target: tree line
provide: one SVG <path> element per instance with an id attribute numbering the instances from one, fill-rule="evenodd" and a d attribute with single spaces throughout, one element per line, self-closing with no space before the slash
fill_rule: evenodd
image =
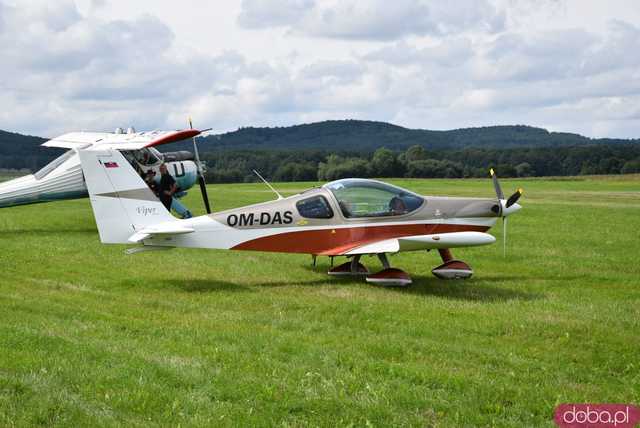
<path id="1" fill-rule="evenodd" d="M 489 168 L 495 168 L 502 177 L 561 176 L 640 173 L 640 144 L 622 144 L 607 144 L 553 147 L 537 147 L 504 149 L 488 148 L 469 148 L 458 150 L 428 150 L 420 145 L 414 145 L 403 151 L 396 151 L 383 147 L 371 152 L 345 152 L 335 153 L 319 150 L 306 150 L 296 151 L 252 150 L 207 152 L 203 157 L 207 164 L 206 176 L 209 182 L 250 182 L 258 180 L 253 169 L 274 181 L 327 181 L 350 177 L 464 178 L 473 177 L 486 177 Z"/>
<path id="2" fill-rule="evenodd" d="M 207 179 L 211 182 L 233 182 L 256 181 L 254 169 L 272 180 L 283 181 L 331 180 L 347 177 L 412 177 L 421 178 L 444 177 L 486 177 L 488 168 L 495 167 L 503 177 L 590 175 L 595 174 L 618 174 L 640 172 L 640 140 L 589 139 L 573 134 L 551 133 L 542 129 L 523 126 L 509 126 L 463 129 L 450 131 L 411 130 L 384 123 L 360 121 L 330 121 L 284 128 L 243 128 L 232 133 L 206 137 L 200 144 L 201 152 L 208 165 Z M 0 131 L 0 168 L 37 170 L 65 150 L 40 147 L 46 139 Z M 191 151 L 190 141 L 162 147 L 165 152 L 183 148 Z"/>

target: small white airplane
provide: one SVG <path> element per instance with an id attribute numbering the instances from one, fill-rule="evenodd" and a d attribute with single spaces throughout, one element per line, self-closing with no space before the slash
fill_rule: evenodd
<path id="1" fill-rule="evenodd" d="M 380 181 L 361 179 L 343 179 L 285 198 L 278 194 L 277 200 L 182 220 L 173 217 L 157 199 L 116 146 L 92 146 L 78 151 L 101 241 L 112 244 L 143 244 L 126 251 L 130 254 L 143 251 L 167 249 L 178 247 L 266 251 L 311 254 L 314 260 L 318 256 L 346 256 L 352 260 L 329 270 L 330 275 L 361 275 L 370 283 L 404 287 L 412 282 L 409 274 L 390 267 L 386 253 L 438 249 L 444 263 L 431 271 L 439 278 L 468 278 L 474 273 L 469 265 L 452 257 L 450 248 L 492 244 L 496 239 L 486 232 L 501 218 L 507 217 L 522 208 L 516 203 L 522 193 L 521 188 L 506 200 L 496 177 L 492 172 L 497 199 L 477 198 L 426 197 Z M 373 274 L 360 263 L 361 255 L 378 255 L 384 268 Z"/>
<path id="2" fill-rule="evenodd" d="M 81 198 L 88 196 L 78 154 L 79 150 L 91 147 L 118 148 L 140 174 L 145 173 L 150 170 L 155 173 L 155 181 L 160 182 L 159 168 L 162 163 L 166 164 L 169 172 L 174 178 L 178 187 L 183 191 L 189 190 L 199 179 L 202 191 L 206 192 L 202 171 L 199 159 L 195 159 L 189 151 L 161 153 L 154 147 L 191 138 L 202 133 L 198 130 L 136 132 L 130 127 L 126 132 L 119 127 L 114 133 L 94 132 L 77 132 L 69 133 L 45 142 L 42 146 L 69 149 L 66 152 L 33 174 L 0 183 L 0 208 L 26 204 Z M 207 212 L 211 211 L 205 197 Z"/>

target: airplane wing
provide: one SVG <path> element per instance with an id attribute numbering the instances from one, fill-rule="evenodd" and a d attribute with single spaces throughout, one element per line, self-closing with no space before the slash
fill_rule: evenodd
<path id="1" fill-rule="evenodd" d="M 203 131 L 192 129 L 187 130 L 165 131 L 153 131 L 124 134 L 89 132 L 77 132 L 69 133 L 45 142 L 42 146 L 47 147 L 54 147 L 70 149 L 82 149 L 91 146 L 95 146 L 101 149 L 134 150 L 166 144 L 183 140 L 199 135 Z"/>
<path id="2" fill-rule="evenodd" d="M 107 134 L 103 133 L 87 132 L 74 132 L 72 133 L 68 133 L 50 140 L 42 144 L 43 147 L 53 147 L 69 149 L 80 149 L 88 147 L 104 138 Z"/>
<path id="3" fill-rule="evenodd" d="M 486 245 L 495 242 L 495 237 L 487 233 L 471 231 L 465 232 L 455 232 L 439 234 L 423 235 L 419 235 L 388 239 L 367 244 L 355 248 L 345 252 L 341 255 L 373 254 L 382 253 L 394 253 L 402 251 L 411 251 L 442 248 L 449 248 L 473 246 Z"/>

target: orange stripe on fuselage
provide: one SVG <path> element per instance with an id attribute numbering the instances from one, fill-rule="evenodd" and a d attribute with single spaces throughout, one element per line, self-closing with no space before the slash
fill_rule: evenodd
<path id="1" fill-rule="evenodd" d="M 383 240 L 408 236 L 467 231 L 476 231 L 485 232 L 490 227 L 471 225 L 436 224 L 420 224 L 401 225 L 369 226 L 315 230 L 305 230 L 282 233 L 246 241 L 231 248 L 235 250 L 247 250 L 294 253 L 302 253 L 322 255 L 339 255 L 360 246 Z"/>

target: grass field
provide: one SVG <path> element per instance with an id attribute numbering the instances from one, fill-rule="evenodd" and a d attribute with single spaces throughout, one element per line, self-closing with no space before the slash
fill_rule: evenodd
<path id="1" fill-rule="evenodd" d="M 554 407 L 563 402 L 640 403 L 640 176 L 552 180 L 501 180 L 507 194 L 520 185 L 525 188 L 521 211 L 509 219 L 508 257 L 502 255 L 501 226 L 492 231 L 499 241 L 493 246 L 453 251 L 474 267 L 475 277 L 463 282 L 445 282 L 432 277 L 429 270 L 441 263 L 437 253 L 405 253 L 391 257 L 391 264 L 412 273 L 414 284 L 407 289 L 385 289 L 354 280 L 327 278 L 328 259 L 321 259 L 315 271 L 308 256 L 265 253 L 181 250 L 124 256 L 124 247 L 100 245 L 88 199 L 0 210 L 0 426 L 149 426 L 551 426 Z M 389 180 L 422 194 L 491 197 L 494 191 L 488 180 Z M 272 199 L 272 195 L 262 184 L 210 185 L 210 196 L 216 210 Z M 288 195 L 310 186 L 311 182 L 275 185 Z M 195 188 L 186 200 L 191 207 L 201 207 Z M 364 259 L 369 268 L 378 269 L 377 259 Z"/>
<path id="2" fill-rule="evenodd" d="M 0 170 L 0 182 L 12 179 L 23 176 L 29 174 L 26 171 Z"/>

